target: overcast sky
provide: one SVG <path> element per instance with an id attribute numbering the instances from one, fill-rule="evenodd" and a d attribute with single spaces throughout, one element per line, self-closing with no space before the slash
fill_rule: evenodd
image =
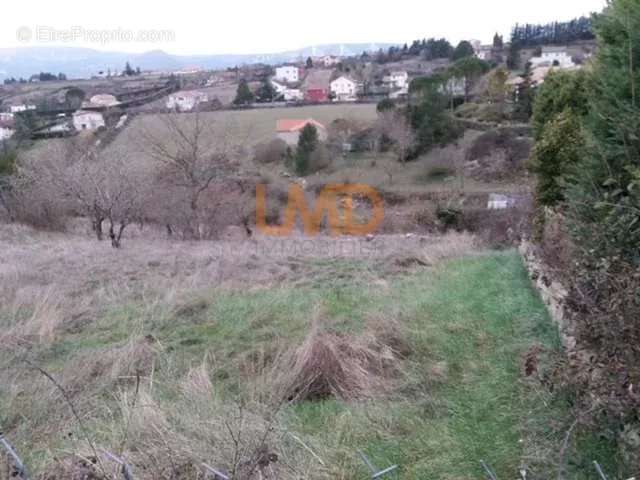
<path id="1" fill-rule="evenodd" d="M 60 45 L 89 47 L 104 50 L 139 52 L 158 49 L 177 54 L 260 53 L 276 52 L 327 43 L 378 42 L 404 43 L 416 38 L 444 36 L 453 42 L 474 37 L 488 43 L 497 30 L 507 36 L 514 23 L 538 23 L 568 19 L 602 9 L 606 2 L 601 0 L 406 0 L 397 2 L 330 0 L 317 1 L 293 0 L 266 1 L 238 0 L 199 1 L 195 0 L 163 1 L 133 0 L 111 0 L 107 2 L 92 2 L 88 0 L 3 0 L 3 11 L 0 17 L 0 47 Z M 131 36 L 148 35 L 148 30 L 169 32 L 157 33 L 166 40 L 147 42 Z M 125 33 L 111 34 L 102 31 L 117 29 Z M 52 30 L 59 40 L 51 42 Z M 69 35 L 61 41 L 61 35 Z"/>

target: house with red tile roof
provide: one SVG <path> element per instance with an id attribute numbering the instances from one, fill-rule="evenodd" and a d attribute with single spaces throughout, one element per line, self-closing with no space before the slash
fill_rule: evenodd
<path id="1" fill-rule="evenodd" d="M 308 124 L 315 126 L 318 132 L 318 137 L 321 141 L 325 141 L 327 138 L 327 131 L 325 125 L 310 118 L 308 119 L 281 119 L 277 121 L 276 130 L 277 136 L 289 145 L 297 145 L 300 133 L 304 127 Z"/>

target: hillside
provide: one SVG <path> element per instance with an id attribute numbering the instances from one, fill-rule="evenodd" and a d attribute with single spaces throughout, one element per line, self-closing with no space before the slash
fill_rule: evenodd
<path id="1" fill-rule="evenodd" d="M 312 55 L 357 55 L 365 51 L 375 51 L 379 48 L 387 49 L 391 44 L 367 43 L 369 44 L 333 44 L 321 45 L 283 52 L 276 52 L 269 54 L 254 54 L 232 55 L 221 54 L 209 55 L 174 55 L 161 51 L 152 51 L 138 54 L 73 47 L 26 47 L 6 49 L 0 48 L 0 83 L 4 78 L 21 77 L 27 78 L 40 72 L 63 72 L 70 78 L 89 78 L 101 71 L 121 72 L 127 62 L 144 70 L 170 71 L 196 67 L 211 70 L 222 69 L 239 65 L 261 63 L 275 64 L 291 61 L 297 61 Z"/>

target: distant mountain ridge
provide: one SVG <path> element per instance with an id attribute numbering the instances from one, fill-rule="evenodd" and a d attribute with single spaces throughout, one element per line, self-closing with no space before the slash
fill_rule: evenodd
<path id="1" fill-rule="evenodd" d="M 0 80 L 12 77 L 29 77 L 40 72 L 64 73 L 70 78 L 89 78 L 101 71 L 121 72 L 127 61 L 134 67 L 139 67 L 143 70 L 178 70 L 193 67 L 200 67 L 204 69 L 218 69 L 232 67 L 238 65 L 258 63 L 268 63 L 272 64 L 293 61 L 310 56 L 335 55 L 351 56 L 367 51 L 376 51 L 380 48 L 387 49 L 394 44 L 384 43 L 329 44 L 270 54 L 226 54 L 204 55 L 174 55 L 158 50 L 136 54 L 121 52 L 108 52 L 76 47 L 34 47 L 0 48 Z"/>

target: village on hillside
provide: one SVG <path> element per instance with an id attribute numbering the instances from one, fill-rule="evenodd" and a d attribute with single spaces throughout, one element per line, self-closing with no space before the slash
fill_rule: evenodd
<path id="1" fill-rule="evenodd" d="M 417 49 L 406 45 L 393 50 L 391 58 L 385 59 L 385 52 L 365 52 L 357 57 L 321 56 L 282 65 L 248 65 L 225 70 L 208 72 L 196 67 L 169 72 L 142 72 L 129 66 L 121 72 L 96 72 L 92 79 L 40 81 L 36 75 L 27 82 L 5 82 L 0 99 L 0 139 L 11 138 L 20 122 L 34 139 L 67 136 L 83 131 L 116 130 L 122 127 L 132 114 L 144 113 L 211 111 L 222 109 L 286 107 L 339 103 L 377 103 L 386 98 L 401 103 L 408 101 L 411 81 L 443 73 L 449 78 L 443 88 L 456 98 L 481 95 L 477 79 L 471 79 L 462 72 L 451 72 L 449 52 L 442 56 L 423 56 L 419 42 Z M 516 101 L 523 84 L 534 89 L 553 71 L 580 69 L 595 52 L 591 41 L 578 41 L 564 46 L 548 45 L 522 49 L 506 83 L 511 101 Z M 494 44 L 486 45 L 474 40 L 460 43 L 472 46 L 472 55 L 494 68 L 507 63 L 511 46 L 496 37 Z M 17 123 L 16 117 L 25 119 Z"/>
<path id="2" fill-rule="evenodd" d="M 550 19 L 560 15 L 559 2 L 473 3 L 463 23 L 457 10 L 472 4 L 466 0 L 447 2 L 454 13 L 445 16 L 429 2 L 414 3 L 409 18 L 391 27 L 390 5 L 313 5 L 329 20 L 299 19 L 303 5 L 251 5 L 183 0 L 182 4 L 149 7 L 141 2 L 72 11 L 50 2 L 50 10 L 81 21 L 183 22 L 208 52 L 240 46 L 265 51 L 280 35 L 282 53 L 171 55 L 159 50 L 139 54 L 93 49 L 52 47 L 0 48 L 0 350 L 0 480 L 472 480 L 609 480 L 640 479 L 640 101 L 640 0 L 609 0 L 600 14 L 542 24 L 514 23 L 538 14 Z M 401 43 L 324 44 L 298 50 L 288 43 L 361 37 L 372 33 Z M 434 36 L 446 28 L 455 41 Z M 463 25 L 479 26 L 476 32 L 459 32 Z M 174 51 L 194 48 L 187 41 Z"/>

